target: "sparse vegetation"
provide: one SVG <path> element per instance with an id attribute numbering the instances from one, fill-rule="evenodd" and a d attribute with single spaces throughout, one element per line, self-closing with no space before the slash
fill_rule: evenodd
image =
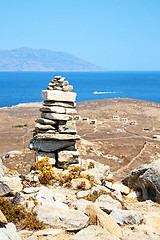
<path id="1" fill-rule="evenodd" d="M 26 212 L 25 208 L 23 206 L 19 205 L 17 206 L 10 201 L 11 200 L 5 197 L 1 197 L 0 200 L 0 210 L 2 211 L 6 218 L 8 222 L 12 222 L 16 224 L 18 227 L 22 227 L 29 230 L 39 230 L 44 228 L 44 223 L 39 221 L 34 213 L 30 211 Z"/>

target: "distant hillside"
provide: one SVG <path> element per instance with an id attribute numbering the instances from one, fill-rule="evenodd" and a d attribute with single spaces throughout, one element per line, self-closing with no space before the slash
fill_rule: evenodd
<path id="1" fill-rule="evenodd" d="M 45 49 L 35 49 L 23 47 L 23 48 L 14 49 L 10 50 L 0 50 L 0 71 L 102 71 L 106 70 L 91 63 L 78 58 L 74 56 L 64 52 L 58 52 L 52 51 Z"/>

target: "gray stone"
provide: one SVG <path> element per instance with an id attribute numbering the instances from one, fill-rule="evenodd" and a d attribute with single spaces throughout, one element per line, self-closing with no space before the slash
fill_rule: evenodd
<path id="1" fill-rule="evenodd" d="M 51 112 L 63 114 L 75 114 L 78 112 L 73 108 L 66 108 L 58 106 L 45 106 L 39 109 L 41 110 L 39 111 L 44 112 Z"/>
<path id="2" fill-rule="evenodd" d="M 0 239 L 5 240 L 21 240 L 21 238 L 17 232 L 16 229 L 15 225 L 12 223 L 8 223 L 8 224 L 4 226 L 0 226 Z"/>
<path id="3" fill-rule="evenodd" d="M 75 142 L 70 140 L 69 141 L 65 140 L 61 141 L 59 140 L 38 140 L 34 142 L 29 145 L 30 149 L 39 150 L 46 152 L 54 152 L 54 151 L 68 147 L 72 147 L 74 150 L 75 146 Z"/>
<path id="4" fill-rule="evenodd" d="M 157 160 L 149 164 L 144 164 L 142 165 L 138 168 L 131 171 L 123 181 L 124 184 L 133 189 L 139 192 L 140 198 L 143 200 L 151 200 L 156 201 L 160 203 L 160 159 Z"/>
<path id="5" fill-rule="evenodd" d="M 80 151 L 71 151 L 61 150 L 63 151 L 59 151 L 58 154 L 58 163 L 59 165 L 70 164 L 76 163 L 78 162 L 79 152 Z"/>
<path id="6" fill-rule="evenodd" d="M 72 116 L 70 115 L 65 114 L 51 113 L 44 113 L 44 111 L 41 115 L 42 118 L 46 118 L 52 120 L 64 120 L 65 121 L 72 120 Z"/>
<path id="7" fill-rule="evenodd" d="M 48 226 L 52 226 L 61 228 L 70 231 L 79 230 L 85 227 L 89 224 L 89 217 L 88 217 L 83 213 L 80 211 L 72 209 L 66 209 L 58 207 L 53 206 L 55 207 L 49 206 L 50 207 L 44 206 L 39 206 L 36 212 L 37 214 L 37 218 L 41 221 L 42 221 Z"/>
<path id="8" fill-rule="evenodd" d="M 55 90 L 51 91 L 49 90 L 43 90 L 42 93 L 41 98 L 42 96 L 42 99 L 55 101 L 70 102 L 75 102 L 76 98 L 76 96 L 77 94 L 73 92 L 67 92 Z"/>
<path id="9" fill-rule="evenodd" d="M 23 187 L 20 181 L 19 177 L 8 177 L 4 176 L 6 177 L 1 177 L 0 182 L 0 196 L 3 196 L 9 193 L 14 194 L 17 192 L 20 192 L 21 191 Z"/>
<path id="10" fill-rule="evenodd" d="M 43 157 L 48 157 L 49 158 L 49 162 L 48 160 L 49 164 L 54 165 L 56 164 L 55 153 L 41 152 L 37 152 L 36 159 L 37 162 L 43 159 L 45 158 Z"/>
<path id="11" fill-rule="evenodd" d="M 134 224 L 138 225 L 142 223 L 143 219 L 143 217 L 134 212 L 127 210 L 114 209 L 111 213 L 110 216 L 112 216 L 112 217 L 119 225 L 128 224 Z"/>
<path id="12" fill-rule="evenodd" d="M 66 121 L 68 122 L 64 121 L 59 121 L 58 128 L 58 132 L 63 133 L 76 133 L 76 126 L 75 121 Z"/>
<path id="13" fill-rule="evenodd" d="M 98 226 L 92 225 L 88 226 L 88 227 L 83 229 L 77 233 L 75 235 L 71 240 L 118 240 L 119 238 L 111 234 L 105 229 Z"/>
<path id="14" fill-rule="evenodd" d="M 47 101 L 47 100 L 43 102 L 43 105 L 46 106 L 59 106 L 67 108 L 75 108 L 76 107 L 76 103 L 74 102 L 65 102 L 51 101 Z"/>
<path id="15" fill-rule="evenodd" d="M 57 123 L 57 121 L 51 120 L 44 118 L 39 118 L 34 121 L 38 123 L 45 124 L 56 125 Z"/>
<path id="16" fill-rule="evenodd" d="M 64 140 L 62 141 L 67 140 L 79 140 L 80 138 L 80 136 L 76 134 L 75 135 L 69 134 L 61 134 L 57 133 L 53 134 L 46 134 L 48 133 L 45 134 L 39 133 L 35 135 L 34 138 L 38 140 L 41 139 L 43 140 L 44 139 L 48 140 L 46 139 L 60 140 Z"/>

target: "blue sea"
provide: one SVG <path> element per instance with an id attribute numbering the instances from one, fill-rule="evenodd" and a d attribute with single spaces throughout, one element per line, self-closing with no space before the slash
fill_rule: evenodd
<path id="1" fill-rule="evenodd" d="M 109 72 L 0 72 L 0 107 L 8 106 L 9 107 L 20 103 L 37 102 L 42 101 L 41 96 L 41 91 L 47 88 L 49 82 L 53 79 L 55 75 L 60 75 L 65 77 L 74 88 L 73 91 L 77 93 L 77 102 L 87 101 L 92 100 L 114 98 L 130 98 L 143 100 L 155 102 L 160 103 L 160 71 L 150 71 L 146 72 L 142 71 L 136 72 L 120 72 L 116 71 L 114 72 Z"/>

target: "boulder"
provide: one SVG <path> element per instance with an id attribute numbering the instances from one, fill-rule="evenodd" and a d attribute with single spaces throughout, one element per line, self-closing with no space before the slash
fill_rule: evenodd
<path id="1" fill-rule="evenodd" d="M 160 159 L 157 160 L 149 164 L 144 164 L 139 167 L 140 168 L 135 169 L 129 173 L 123 181 L 124 184 L 133 189 L 139 192 L 140 198 L 143 200 L 149 200 L 158 201 L 156 202 L 160 203 Z"/>
<path id="2" fill-rule="evenodd" d="M 98 225 L 104 228 L 109 232 L 114 235 L 118 237 L 120 237 L 122 236 L 122 232 L 121 229 L 114 219 L 110 216 L 104 212 L 94 203 L 92 203 L 86 207 L 86 213 L 90 218 L 90 224 Z"/>
<path id="3" fill-rule="evenodd" d="M 75 235 L 72 239 L 73 240 L 118 240 L 119 238 L 111 234 L 105 229 L 98 226 L 91 225 L 89 226 L 88 227 L 81 230 L 77 233 Z"/>
<path id="4" fill-rule="evenodd" d="M 56 90 L 52 91 L 48 90 L 43 90 L 41 95 L 42 99 L 55 101 L 70 102 L 75 102 L 76 98 L 76 96 L 77 94 L 73 92 L 63 92 Z"/>
<path id="5" fill-rule="evenodd" d="M 71 209 L 65 209 L 61 207 L 57 207 L 49 205 L 50 206 L 44 205 L 46 206 L 39 206 L 36 212 L 37 214 L 37 218 L 41 221 L 42 221 L 48 226 L 56 227 L 71 231 L 78 230 L 79 230 L 87 226 L 88 226 L 89 220 L 88 216 L 87 216 L 82 212 L 77 210 Z"/>
<path id="6" fill-rule="evenodd" d="M 97 198 L 95 203 L 105 212 L 109 214 L 109 213 L 115 209 L 122 209 L 122 206 L 120 202 L 112 198 L 111 196 L 107 195 L 102 195 Z"/>
<path id="7" fill-rule="evenodd" d="M 2 177 L 0 180 L 0 196 L 3 196 L 9 193 L 14 194 L 17 192 L 20 192 L 22 190 L 23 186 L 21 183 L 20 178 L 18 177 L 10 177 L 4 176 L 6 177 Z"/>
<path id="8" fill-rule="evenodd" d="M 16 229 L 15 225 L 12 223 L 8 223 L 8 224 L 4 226 L 0 226 L 0 239 L 5 240 L 21 240 L 21 238 L 17 232 Z"/>
<path id="9" fill-rule="evenodd" d="M 111 213 L 110 216 L 112 216 L 112 217 L 119 225 L 128 224 L 134 224 L 138 225 L 143 222 L 143 217 L 134 212 L 127 210 L 114 209 Z"/>

